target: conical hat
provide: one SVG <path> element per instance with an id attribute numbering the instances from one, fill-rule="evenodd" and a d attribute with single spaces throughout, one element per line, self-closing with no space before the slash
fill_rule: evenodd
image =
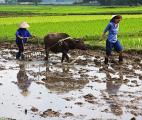
<path id="1" fill-rule="evenodd" d="M 118 15 L 112 15 L 111 19 L 112 19 L 116 16 Z"/>
<path id="2" fill-rule="evenodd" d="M 21 22 L 19 26 L 19 28 L 29 28 L 30 27 L 28 23 L 26 22 Z"/>

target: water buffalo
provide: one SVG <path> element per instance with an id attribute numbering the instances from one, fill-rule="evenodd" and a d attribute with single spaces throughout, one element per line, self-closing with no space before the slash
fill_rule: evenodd
<path id="1" fill-rule="evenodd" d="M 69 50 L 74 49 L 80 49 L 84 50 L 85 49 L 85 45 L 83 41 L 79 38 L 78 39 L 76 38 L 71 38 L 68 34 L 64 33 L 51 33 L 47 34 L 44 38 L 45 49 L 46 55 L 45 60 L 49 61 L 48 60 L 49 55 L 49 51 L 51 51 L 55 53 L 57 53 L 61 52 L 62 53 L 62 57 L 61 61 L 62 63 L 65 57 L 66 59 L 69 63 L 69 56 L 67 54 Z"/>

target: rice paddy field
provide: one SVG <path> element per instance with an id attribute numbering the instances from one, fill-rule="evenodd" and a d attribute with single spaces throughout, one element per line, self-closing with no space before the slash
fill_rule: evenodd
<path id="1" fill-rule="evenodd" d="M 43 14 L 47 14 L 51 13 L 52 14 L 57 14 L 55 15 L 60 14 L 104 14 L 121 13 L 126 14 L 130 13 L 137 14 L 141 14 L 142 12 L 142 7 L 140 6 L 135 7 L 133 6 L 127 6 L 111 7 L 113 6 L 109 7 L 103 6 L 101 7 L 97 6 L 93 7 L 95 6 L 54 6 L 50 5 L 46 6 L 27 6 L 23 5 L 25 6 L 0 6 L 0 10 L 2 14 L 2 12 L 10 13 L 8 14 L 13 13 L 31 13 L 40 14 L 38 13 Z"/>
<path id="2" fill-rule="evenodd" d="M 83 6 L 31 6 L 0 6 L 0 40 L 3 41 L 10 41 L 14 42 L 15 37 L 15 33 L 18 27 L 18 24 L 22 21 L 27 21 L 30 25 L 30 31 L 33 35 L 37 36 L 40 41 L 44 41 L 42 40 L 45 35 L 50 32 L 65 32 L 72 36 L 73 37 L 81 37 L 85 38 L 85 42 L 90 45 L 93 46 L 100 46 L 104 47 L 105 42 L 103 41 L 99 41 L 101 35 L 103 31 L 108 23 L 110 19 L 112 14 L 116 14 L 117 13 L 122 14 L 123 18 L 122 22 L 120 23 L 119 38 L 119 39 L 122 43 L 125 49 L 141 49 L 142 47 L 142 14 L 142 7 L 105 7 Z"/>
<path id="3" fill-rule="evenodd" d="M 22 6 L 14 5 L 12 6 L 0 6 L 0 120 L 142 120 L 142 53 L 141 55 L 142 47 L 142 6 L 132 7 L 125 6 L 123 7 L 75 6 Z M 63 32 L 67 33 L 72 37 L 81 37 L 90 48 L 97 49 L 95 50 L 90 49 L 86 50 L 73 50 L 69 51 L 70 63 L 65 62 L 61 63 L 62 53 L 56 54 L 50 53 L 48 62 L 44 60 L 45 54 L 43 44 L 37 44 L 39 43 L 43 43 L 43 37 L 50 32 Z M 123 19 L 120 24 L 118 37 L 124 48 L 124 61 L 122 65 L 118 61 L 118 54 L 114 52 L 110 59 L 108 65 L 104 64 L 104 59 L 105 51 L 104 51 L 106 38 L 100 40 L 102 33 L 110 20 L 112 15 L 117 13 L 122 15 Z M 15 44 L 15 33 L 18 28 L 19 23 L 23 21 L 28 22 L 30 26 L 29 31 L 36 37 L 28 40 L 29 44 L 24 45 L 25 51 L 25 60 L 16 60 L 15 56 L 18 50 Z M 36 44 L 31 44 L 30 42 L 34 43 Z"/>

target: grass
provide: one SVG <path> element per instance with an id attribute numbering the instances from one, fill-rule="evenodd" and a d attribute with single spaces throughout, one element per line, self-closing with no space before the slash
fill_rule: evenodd
<path id="1" fill-rule="evenodd" d="M 119 40 L 123 47 L 123 49 L 128 51 L 129 50 L 139 50 L 137 51 L 142 50 L 142 37 L 131 37 L 133 38 L 129 37 L 123 37 L 125 38 L 120 38 Z M 84 42 L 87 44 L 92 46 L 89 46 L 94 48 L 92 49 L 99 48 L 103 48 L 104 50 L 105 46 L 105 38 L 103 41 L 100 41 L 90 40 Z"/>
<path id="2" fill-rule="evenodd" d="M 11 119 L 4 118 L 0 118 L 0 120 L 9 120 Z"/>
<path id="3" fill-rule="evenodd" d="M 15 37 L 15 33 L 17 28 L 18 28 L 18 24 L 22 21 L 27 21 L 30 25 L 31 26 L 30 29 L 31 33 L 39 37 L 43 37 L 45 35 L 50 32 L 65 32 L 69 34 L 73 37 L 95 36 L 100 36 L 103 31 L 108 23 L 111 16 L 109 15 L 102 16 L 98 15 L 89 15 L 87 16 L 53 16 L 32 17 L 16 17 L 0 18 L 0 38 L 4 37 L 13 38 Z M 142 27 L 141 29 L 142 23 L 142 15 L 124 15 L 123 18 L 122 22 L 120 24 L 120 29 L 119 36 L 141 36 Z"/>
<path id="4" fill-rule="evenodd" d="M 113 11 L 117 12 L 130 10 L 132 12 L 142 11 L 142 7 L 121 7 L 121 9 L 119 9 L 120 7 L 111 8 L 107 7 L 82 6 L 39 6 L 35 7 L 31 6 L 0 6 L 0 12 L 6 11 L 9 12 L 15 12 L 24 13 L 30 12 L 40 14 L 37 16 L 28 16 L 24 17 L 20 16 L 16 16 L 12 17 L 8 16 L 2 16 L 0 19 L 0 40 L 3 41 L 10 41 L 14 42 L 15 40 L 15 33 L 18 27 L 18 24 L 22 21 L 27 21 L 30 25 L 31 26 L 29 30 L 30 30 L 33 35 L 36 35 L 43 43 L 43 38 L 47 33 L 52 32 L 63 32 L 67 33 L 73 37 L 81 37 L 85 38 L 85 42 L 90 45 L 93 46 L 99 46 L 103 47 L 105 46 L 105 42 L 100 42 L 99 39 L 102 33 L 109 21 L 111 17 L 111 15 L 69 15 L 47 16 L 41 16 L 40 13 L 67 13 L 71 11 L 72 13 L 76 13 L 77 14 L 83 12 L 86 14 L 93 12 L 99 13 L 100 12 L 104 12 L 106 13 L 112 10 Z M 142 49 L 142 14 L 132 15 L 133 14 L 129 14 L 127 15 L 123 15 L 123 19 L 121 23 L 120 24 L 119 37 L 118 37 L 122 43 L 125 49 Z"/>
<path id="5" fill-rule="evenodd" d="M 142 12 L 142 6 L 132 7 L 133 6 L 129 7 L 131 6 L 126 6 L 120 7 L 122 6 L 116 7 L 107 7 L 91 6 L 54 6 L 50 5 L 42 6 L 27 6 L 23 5 L 17 6 L 19 5 L 14 5 L 12 6 L 0 6 L 0 13 L 15 14 L 13 15 L 17 14 L 20 15 L 21 13 L 24 14 L 29 14 L 33 13 L 34 14 L 39 14 L 37 15 L 41 14 L 44 15 L 42 14 L 48 15 L 48 14 L 52 15 L 50 14 L 56 15 L 54 14 L 58 15 L 73 14 L 78 14 L 76 15 L 81 14 L 114 14 L 118 13 L 123 14 L 141 14 Z"/>

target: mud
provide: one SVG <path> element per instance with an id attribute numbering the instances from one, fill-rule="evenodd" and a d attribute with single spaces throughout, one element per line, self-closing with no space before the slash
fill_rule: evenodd
<path id="1" fill-rule="evenodd" d="M 57 54 L 51 53 L 50 55 L 49 62 L 44 61 L 44 53 L 43 46 L 29 45 L 25 46 L 26 50 L 25 51 L 26 60 L 16 60 L 15 55 L 17 51 L 17 47 L 8 43 L 0 43 L 0 111 L 0 118 L 14 119 L 19 120 L 48 120 L 46 119 L 55 120 L 130 120 L 132 119 L 141 120 L 142 118 L 142 59 L 141 61 L 142 55 L 137 53 L 124 53 L 124 63 L 119 65 L 117 54 L 113 52 L 113 56 L 109 62 L 108 66 L 103 64 L 105 52 L 97 50 L 98 51 L 92 50 L 80 51 L 78 50 L 70 51 L 69 54 L 71 61 L 70 63 L 61 63 L 61 54 Z"/>

